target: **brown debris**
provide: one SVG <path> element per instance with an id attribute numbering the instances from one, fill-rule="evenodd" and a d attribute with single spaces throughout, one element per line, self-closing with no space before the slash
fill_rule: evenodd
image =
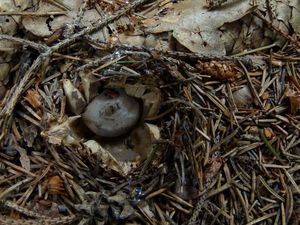
<path id="1" fill-rule="evenodd" d="M 96 0 L 84 1 L 50 0 L 46 2 L 54 11 L 31 6 L 28 1 L 0 1 L 0 60 L 1 67 L 0 80 L 0 225 L 33 224 L 154 224 L 223 224 L 291 224 L 296 225 L 299 221 L 299 172 L 300 150 L 299 145 L 300 119 L 299 115 L 300 65 L 297 36 L 297 22 L 292 14 L 299 6 L 296 1 L 265 0 L 262 4 L 220 0 L 207 0 L 205 9 L 196 1 Z M 100 97 L 106 96 L 99 108 L 93 108 L 87 113 L 88 107 Z M 196 12 L 204 13 L 192 25 L 188 19 L 193 17 L 194 4 Z M 224 13 L 237 6 L 242 7 L 243 13 L 235 12 L 231 15 Z M 134 110 L 136 116 L 130 121 L 124 110 Z M 207 15 L 222 15 L 226 20 L 211 18 Z M 42 30 L 32 32 L 41 20 L 42 26 Z M 230 39 L 233 45 L 214 41 Z M 213 24 L 215 28 L 207 27 L 202 29 L 205 24 Z M 212 42 L 204 42 L 211 37 L 216 37 Z M 129 98 L 134 104 L 124 105 Z M 118 130 L 116 134 L 110 135 L 111 129 Z M 101 22 L 93 23 L 93 15 Z M 260 13 L 255 16 L 251 13 L 255 9 Z M 11 14 L 5 4 L 11 4 Z M 175 27 L 177 22 L 182 24 L 179 29 Z M 102 128 L 107 122 L 109 130 Z M 253 34 L 253 40 L 246 39 Z M 94 127 L 102 130 L 96 133 Z M 215 47 L 222 44 L 221 50 Z M 180 21 L 182 15 L 185 22 Z"/>

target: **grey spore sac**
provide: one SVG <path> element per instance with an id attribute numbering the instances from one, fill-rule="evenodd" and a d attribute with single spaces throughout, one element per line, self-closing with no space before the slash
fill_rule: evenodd
<path id="1" fill-rule="evenodd" d="M 129 132 L 138 122 L 141 114 L 139 102 L 134 98 L 126 94 L 123 90 L 117 89 L 107 89 L 93 99 L 86 108 L 82 116 L 84 122 L 88 128 L 96 134 L 102 137 L 117 137 L 125 134 Z"/>

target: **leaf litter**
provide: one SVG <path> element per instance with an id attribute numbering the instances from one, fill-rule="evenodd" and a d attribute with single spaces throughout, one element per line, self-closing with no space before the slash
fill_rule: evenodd
<path id="1" fill-rule="evenodd" d="M 207 0 L 161 1 L 140 0 L 132 1 L 62 0 L 36 1 L 24 0 L 0 2 L 0 176 L 0 224 L 226 224 L 299 224 L 299 197 L 299 91 L 299 1 L 276 0 L 246 1 Z M 98 98 L 106 99 L 90 114 L 84 114 L 89 104 Z M 129 98 L 135 103 L 135 120 L 127 119 L 131 109 L 125 103 Z M 111 124 L 105 132 L 96 133 L 92 126 L 102 130 L 105 124 Z M 88 126 L 86 119 L 94 122 Z"/>

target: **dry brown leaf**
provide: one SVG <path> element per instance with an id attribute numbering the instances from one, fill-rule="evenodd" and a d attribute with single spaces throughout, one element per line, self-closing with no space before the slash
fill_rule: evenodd
<path id="1" fill-rule="evenodd" d="M 132 46 L 141 47 L 144 45 L 145 39 L 143 36 L 139 35 L 128 35 L 123 33 L 118 35 L 118 39 L 120 43 Z"/>
<path id="2" fill-rule="evenodd" d="M 33 208 L 34 211 L 41 214 L 52 217 L 58 217 L 63 215 L 60 215 L 60 210 L 61 206 L 56 203 L 52 201 L 48 200 L 40 199 L 42 200 L 37 201 L 34 207 Z"/>
<path id="3" fill-rule="evenodd" d="M 299 94 L 294 96 L 289 96 L 290 104 L 290 108 L 291 106 L 290 110 L 292 114 L 295 114 L 298 110 L 299 108 L 300 110 L 300 96 Z"/>
<path id="4" fill-rule="evenodd" d="M 274 132 L 273 131 L 270 127 L 267 127 L 263 129 L 263 133 L 266 138 L 270 140 L 271 139 L 275 136 Z"/>
<path id="5" fill-rule="evenodd" d="M 36 109 L 41 107 L 42 103 L 41 102 L 41 97 L 39 93 L 39 92 L 34 89 L 31 89 L 26 92 L 26 96 L 24 98 L 32 107 Z"/>
<path id="6" fill-rule="evenodd" d="M 209 182 L 217 175 L 224 164 L 225 162 L 223 158 L 212 158 L 214 159 L 210 159 L 210 160 L 204 169 L 203 175 L 204 173 L 203 179 L 204 183 L 208 183 Z"/>
<path id="7" fill-rule="evenodd" d="M 294 114 L 298 111 L 299 108 L 300 110 L 300 93 L 291 89 L 288 88 L 285 92 L 285 96 L 289 98 L 290 104 L 290 111 L 293 115 Z"/>

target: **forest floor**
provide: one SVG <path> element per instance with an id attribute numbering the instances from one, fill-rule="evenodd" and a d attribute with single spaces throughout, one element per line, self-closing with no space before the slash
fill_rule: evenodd
<path id="1" fill-rule="evenodd" d="M 116 224 L 187 225 L 200 224 L 241 225 L 268 224 L 296 225 L 300 224 L 300 117 L 299 113 L 300 105 L 300 3 L 296 0 L 253 1 L 215 0 L 131 0 L 17 0 L 0 1 L 0 225 L 79 224 Z"/>

